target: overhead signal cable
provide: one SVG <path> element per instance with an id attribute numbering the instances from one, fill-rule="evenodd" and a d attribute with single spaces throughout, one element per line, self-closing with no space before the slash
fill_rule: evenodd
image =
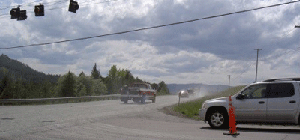
<path id="1" fill-rule="evenodd" d="M 99 1 L 95 3 L 91 3 L 89 2 L 95 1 L 97 0 L 93 0 L 91 1 L 86 1 L 82 3 L 80 3 L 80 7 L 84 7 L 88 5 L 95 4 L 108 3 L 106 2 L 120 1 L 118 0 L 111 0 Z M 66 6 L 54 7 L 47 9 L 45 10 L 53 10 L 67 8 L 67 4 Z M 66 1 L 59 0 L 61 1 L 54 1 L 58 3 L 54 3 L 56 4 L 61 4 L 65 2 Z M 9 16 L 9 13 L 4 14 L 0 15 L 0 19 L 1 18 L 5 16 Z M 26 12 L 29 13 L 35 13 L 33 12 Z M 49 7 L 49 5 L 45 5 L 48 7 Z M 55 4 L 50 4 L 53 5 Z"/>
<path id="2" fill-rule="evenodd" d="M 22 7 L 33 6 L 35 2 L 36 3 L 41 2 L 41 1 L 42 0 L 38 0 L 36 1 L 35 1 L 24 4 L 17 5 L 4 7 L 2 8 L 1 6 L 0 10 L 4 10 L 10 8 L 18 7 L 18 6 Z M 42 2 L 44 4 L 49 6 L 50 5 L 59 4 L 64 2 L 68 2 L 70 0 L 59 0 L 55 1 L 47 2 Z M 54 4 L 51 4 L 52 3 Z"/>
<path id="3" fill-rule="evenodd" d="M 299 2 L 300 0 L 295 0 L 297 1 L 292 1 L 279 4 L 275 4 L 267 6 L 260 7 L 252 9 L 238 11 L 236 12 L 223 14 L 214 16 L 210 16 L 198 19 L 195 19 L 183 21 L 167 24 L 159 25 L 150 27 L 140 28 L 139 29 L 123 31 L 119 32 L 104 34 L 95 36 L 85 37 L 74 39 L 63 40 L 59 41 L 49 42 L 34 44 L 27 45 L 21 46 L 10 47 L 4 48 L 0 48 L 1 49 L 13 49 L 25 47 L 36 46 L 41 46 L 51 44 L 57 44 L 67 42 L 69 42 L 81 40 L 85 40 L 93 38 L 97 38 L 109 36 L 134 32 L 146 30 L 152 29 L 159 28 L 176 25 L 187 23 L 195 22 L 196 21 L 210 19 L 220 17 L 222 17 L 235 14 L 243 13 L 251 11 L 259 10 L 261 9 L 275 7 L 283 5 L 286 5 L 294 3 Z"/>
<path id="4" fill-rule="evenodd" d="M 112 0 L 98 1 L 96 2 L 95 1 L 97 0 L 93 0 L 89 1 L 81 2 L 80 5 L 81 8 L 85 7 L 85 6 L 93 4 L 93 5 L 96 4 L 105 3 L 115 1 L 120 1 L 118 0 Z M 63 7 L 54 7 L 46 10 L 52 10 L 65 8 L 65 6 L 61 6 Z M 93 2 L 95 2 L 95 3 L 90 3 Z"/>
<path id="5" fill-rule="evenodd" d="M 49 6 L 49 4 L 51 5 L 60 4 L 69 0 L 59 0 L 57 1 L 47 2 L 43 4 L 48 4 L 47 6 Z M 8 13 L 4 13 L 6 14 L 2 14 L 1 13 L 0 18 L 11 15 Z M 34 3 L 39 1 L 34 1 L 36 2 L 30 2 L 32 3 L 25 4 L 25 6 L 29 6 Z M 4 9 L 6 9 L 12 7 L 19 7 L 23 5 L 18 5 L 20 6 L 10 6 Z M 35 13 L 33 12 L 26 12 L 29 13 Z M 54 3 L 52 4 L 49 3 Z"/>
<path id="6" fill-rule="evenodd" d="M 97 0 L 91 0 L 93 1 L 89 1 L 81 2 L 80 5 L 81 8 L 86 7 L 88 5 L 94 4 L 92 5 L 97 4 L 98 4 L 110 2 L 115 1 L 120 1 L 118 0 L 111 0 L 99 1 L 95 2 Z M 54 7 L 46 10 L 52 10 L 65 8 L 65 6 L 60 6 L 62 7 Z M 95 3 L 90 3 L 94 1 Z"/>
<path id="7" fill-rule="evenodd" d="M 38 0 L 38 1 L 31 2 L 26 4 L 18 5 L 4 7 L 0 7 L 0 10 L 4 10 L 10 8 L 18 7 L 18 6 L 22 7 L 33 6 L 35 2 L 36 3 L 43 3 L 43 5 L 49 6 L 57 4 L 61 4 L 65 2 L 69 2 L 69 0 L 60 0 L 48 2 L 39 2 L 42 0 Z M 91 4 L 96 4 L 109 2 L 116 1 L 120 1 L 118 0 L 111 0 L 99 1 L 95 0 L 92 0 L 88 1 L 83 1 L 79 3 L 82 4 L 86 3 Z M 91 2 L 96 2 L 94 3 L 89 3 Z"/>

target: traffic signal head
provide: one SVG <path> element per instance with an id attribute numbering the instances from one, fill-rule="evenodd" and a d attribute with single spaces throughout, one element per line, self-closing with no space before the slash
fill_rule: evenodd
<path id="1" fill-rule="evenodd" d="M 19 20 L 23 20 L 27 19 L 26 10 L 20 10 L 20 15 L 19 13 L 20 16 L 16 19 Z"/>
<path id="2" fill-rule="evenodd" d="M 19 7 L 17 8 L 12 8 L 10 11 L 11 19 L 17 19 L 20 15 L 20 8 Z"/>
<path id="3" fill-rule="evenodd" d="M 26 10 L 20 10 L 20 8 L 18 7 L 16 8 L 12 8 L 10 11 L 11 19 L 23 20 L 27 19 Z"/>
<path id="4" fill-rule="evenodd" d="M 35 17 L 36 16 L 44 16 L 44 5 L 40 4 L 41 5 L 36 5 L 34 8 Z"/>
<path id="5" fill-rule="evenodd" d="M 72 0 L 70 0 L 69 9 L 70 12 L 76 13 L 76 10 L 80 9 L 79 8 L 79 6 L 77 2 Z"/>

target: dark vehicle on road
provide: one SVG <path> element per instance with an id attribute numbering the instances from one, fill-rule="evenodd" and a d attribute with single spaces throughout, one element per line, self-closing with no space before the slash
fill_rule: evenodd
<path id="1" fill-rule="evenodd" d="M 127 104 L 128 100 L 133 100 L 134 102 L 138 102 L 145 103 L 145 100 L 152 100 L 152 103 L 155 103 L 155 100 L 157 91 L 151 88 L 151 85 L 146 83 L 134 83 L 128 86 L 124 86 L 121 90 L 121 101 Z"/>

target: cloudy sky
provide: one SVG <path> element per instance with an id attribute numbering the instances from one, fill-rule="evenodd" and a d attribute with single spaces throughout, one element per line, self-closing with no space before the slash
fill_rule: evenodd
<path id="1" fill-rule="evenodd" d="M 196 19 L 200 20 L 183 24 L 108 36 L 92 39 L 39 46 L 33 46 L 14 49 L 1 49 L 0 53 L 6 54 L 11 58 L 20 61 L 41 72 L 53 74 L 65 74 L 69 70 L 77 75 L 82 71 L 89 75 L 95 62 L 102 75 L 106 76 L 112 65 L 117 65 L 117 68 L 130 70 L 133 75 L 150 82 L 157 82 L 164 81 L 168 84 L 175 83 L 181 83 L 228 84 L 228 74 L 231 78 L 231 85 L 249 84 L 255 81 L 256 49 L 262 49 L 259 53 L 258 81 L 270 78 L 293 77 L 300 77 L 300 28 L 295 28 L 295 25 L 300 25 L 300 2 L 273 7 L 209 19 L 201 19 L 205 17 L 213 16 L 282 3 L 289 2 L 290 0 L 157 0 L 77 0 L 80 6 L 76 14 L 68 11 L 69 0 L 0 0 L 0 48 L 4 48 L 73 39 L 85 37 L 89 37 L 155 26 Z M 27 10 L 27 19 L 23 21 L 10 19 L 9 10 L 21 4 L 21 10 Z M 45 5 L 45 17 L 34 17 L 33 7 L 40 3 Z"/>

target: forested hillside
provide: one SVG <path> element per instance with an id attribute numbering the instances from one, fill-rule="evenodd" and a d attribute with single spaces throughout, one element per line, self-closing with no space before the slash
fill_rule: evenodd
<path id="1" fill-rule="evenodd" d="M 129 70 L 121 69 L 117 69 L 117 65 L 113 65 L 109 71 L 106 77 L 102 76 L 95 63 L 91 71 L 91 76 L 86 76 L 86 74 L 82 72 L 77 76 L 70 71 L 62 76 L 56 75 L 47 75 L 41 72 L 34 70 L 27 65 L 15 60 L 11 59 L 7 56 L 2 54 L 0 57 L 0 99 L 15 99 L 38 98 L 65 97 L 95 96 L 99 95 L 110 94 L 117 94 L 122 86 L 130 84 L 134 82 L 147 82 L 133 76 Z M 157 89 L 158 95 L 169 94 L 169 90 L 166 85 L 163 81 L 158 84 L 154 83 L 150 83 L 153 88 Z"/>
<path id="2" fill-rule="evenodd" d="M 14 81 L 22 79 L 22 81 L 26 82 L 30 82 L 39 83 L 45 81 L 45 80 L 55 84 L 60 76 L 58 75 L 46 75 L 45 73 L 39 72 L 31 68 L 26 64 L 24 64 L 18 61 L 11 59 L 7 56 L 3 54 L 0 57 L 0 69 L 3 71 L 9 70 L 6 72 L 10 72 L 8 74 L 10 78 L 14 80 Z M 4 72 L 0 72 L 0 79 L 3 79 L 5 74 Z"/>

